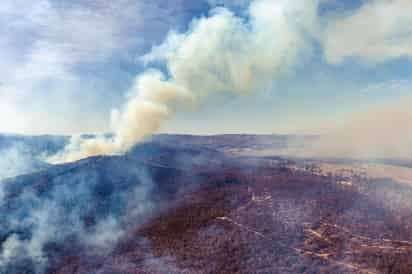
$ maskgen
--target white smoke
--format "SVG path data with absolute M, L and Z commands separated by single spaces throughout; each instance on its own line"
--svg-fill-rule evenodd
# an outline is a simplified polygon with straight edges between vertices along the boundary
M 9 177 L 13 177 L 33 170 L 33 157 L 29 153 L 29 152 L 25 150 L 24 146 L 19 144 L 14 144 L 9 147 L 0 150 L 2 156 L 0 159 L 0 180 Z
M 256 0 L 251 3 L 246 18 L 237 16 L 227 8 L 217 8 L 211 11 L 208 17 L 193 20 L 187 32 L 183 33 L 170 32 L 164 42 L 141 59 L 147 64 L 162 62 L 166 68 L 166 73 L 152 68 L 137 76 L 127 102 L 121 111 L 113 111 L 114 138 L 110 140 L 99 138 L 85 140 L 77 139 L 62 154 L 52 158 L 54 162 L 74 161 L 83 158 L 103 154 L 113 154 L 125 152 L 137 143 L 155 132 L 178 110 L 188 110 L 201 103 L 204 98 L 216 92 L 232 92 L 238 94 L 248 94 L 268 88 L 280 75 L 286 72 L 301 59 L 301 54 L 309 49 L 312 31 L 316 29 L 318 1 Z
M 12 260 L 19 256 L 24 246 L 23 244 L 18 238 L 16 234 L 13 234 L 3 243 L 2 248 L 3 249 L 0 255 L 0 267 L 7 264 L 8 263 Z

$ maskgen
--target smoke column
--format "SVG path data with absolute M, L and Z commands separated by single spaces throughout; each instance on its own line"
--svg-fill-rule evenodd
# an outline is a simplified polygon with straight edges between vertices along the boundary
M 86 140 L 76 139 L 67 147 L 63 153 L 54 157 L 51 161 L 58 162 L 73 161 L 95 155 L 123 153 L 128 150 L 137 143 L 154 133 L 177 111 L 190 110 L 201 103 L 204 98 L 216 92 L 232 92 L 238 94 L 250 94 L 266 88 L 280 75 L 288 71 L 301 60 L 303 53 L 309 50 L 309 42 L 316 27 L 318 1 L 282 0 L 254 0 L 243 17 L 238 16 L 226 8 L 217 8 L 210 11 L 209 16 L 192 20 L 188 32 L 182 33 L 170 32 L 162 44 L 154 48 L 142 58 L 148 68 L 145 72 L 137 76 L 126 103 L 122 109 L 113 111 L 112 119 L 114 138 L 110 140 L 99 138 Z M 166 70 L 162 71 L 147 66 L 155 63 L 165 64 Z

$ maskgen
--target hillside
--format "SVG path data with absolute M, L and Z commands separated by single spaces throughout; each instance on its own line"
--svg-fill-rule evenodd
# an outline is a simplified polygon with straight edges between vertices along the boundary
M 0 209 L 1 222 L 0 231 L 0 273 L 52 273 L 56 274 L 71 273 L 253 273 L 410 273 L 412 244 L 411 184 L 382 176 L 368 176 L 352 168 L 354 172 L 331 172 L 332 161 L 324 171 L 326 161 L 285 159 L 275 155 L 262 157 L 241 155 L 228 151 L 227 147 L 243 149 L 256 146 L 257 138 L 241 136 L 231 143 L 229 137 L 156 136 L 152 141 L 139 145 L 123 156 L 95 157 L 68 164 L 52 166 L 38 172 L 8 179 L 2 181 Z

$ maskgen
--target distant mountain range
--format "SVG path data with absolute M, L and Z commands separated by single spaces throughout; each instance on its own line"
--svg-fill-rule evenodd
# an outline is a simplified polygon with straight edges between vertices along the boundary
M 70 136 L 53 136 L 49 135 L 39 136 L 26 136 L 20 135 L 0 134 L 0 165 L 0 179 L 47 169 L 50 165 L 44 161 L 45 158 L 54 154 L 63 149 L 70 140 Z M 263 151 L 269 151 L 273 153 L 279 152 L 293 143 L 297 143 L 309 137 L 289 135 L 249 135 L 243 134 L 204 136 L 159 134 L 151 137 L 148 141 L 152 143 L 167 145 L 177 148 L 188 148 L 195 147 L 213 149 L 228 153 L 240 153 L 245 152 L 249 153 Z M 93 138 L 95 135 L 84 135 L 83 138 Z

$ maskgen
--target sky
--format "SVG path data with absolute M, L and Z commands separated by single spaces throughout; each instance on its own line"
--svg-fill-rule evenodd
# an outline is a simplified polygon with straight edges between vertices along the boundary
M 209 18 L 223 9 L 232 12 L 236 19 L 250 21 L 249 0 L 120 0 L 116 1 L 94 0 L 1 0 L 0 7 L 0 132 L 28 134 L 71 134 L 105 132 L 113 130 L 113 109 L 122 109 L 129 99 L 137 78 L 153 66 L 168 75 L 168 66 L 182 66 L 169 56 L 162 56 L 162 51 L 172 54 L 170 38 L 175 34 L 189 35 L 200 18 Z M 264 76 L 263 81 L 271 83 L 263 87 L 252 85 L 252 89 L 259 89 L 251 95 L 242 96 L 232 93 L 221 93 L 208 96 L 193 108 L 179 108 L 156 131 L 162 132 L 202 134 L 235 133 L 316 133 L 353 119 L 354 115 L 387 105 L 396 106 L 397 102 L 408 100 L 412 90 L 412 2 L 407 0 L 321 0 L 317 1 L 291 1 L 289 5 L 316 2 L 316 16 L 302 23 L 299 16 L 287 20 L 304 29 L 305 36 L 293 61 L 282 63 L 282 72 Z M 289 25 L 276 27 L 259 42 L 264 46 L 287 38 L 288 32 L 281 31 Z M 276 11 L 269 10 L 267 16 L 276 16 Z M 272 0 L 255 0 L 255 2 L 267 2 Z

